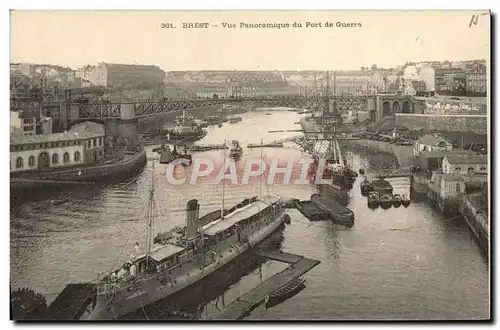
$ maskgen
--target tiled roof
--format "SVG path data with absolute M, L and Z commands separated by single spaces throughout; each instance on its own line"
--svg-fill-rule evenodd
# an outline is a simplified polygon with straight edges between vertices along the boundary
M 429 134 L 422 137 L 418 140 L 419 143 L 424 145 L 428 145 L 432 146 L 437 145 L 437 143 L 441 141 L 445 141 L 449 146 L 451 143 L 445 139 L 441 137 L 437 136 L 429 135 Z
M 105 134 L 105 130 L 104 125 L 96 123 L 89 121 L 88 121 L 75 125 L 70 128 L 68 132 L 73 133 L 78 133 L 78 135 L 83 135 L 88 132 L 88 133 L 92 133 L 96 135 L 103 135 Z
M 452 156 L 446 156 L 447 159 L 450 164 L 487 164 L 488 160 L 486 155 L 454 155 Z
M 461 175 L 452 173 L 453 174 L 449 174 L 443 175 L 443 180 L 446 181 L 455 181 L 462 182 L 466 180 Z
M 86 122 L 73 126 L 68 132 L 48 134 L 24 135 L 11 135 L 10 140 L 10 145 L 17 145 L 39 143 L 54 142 L 67 141 L 78 140 L 82 140 L 99 137 L 102 137 L 105 133 L 103 125 L 91 122 Z
M 452 151 L 444 150 L 441 150 L 437 151 L 421 151 L 418 156 L 424 156 L 428 158 L 438 157 L 442 157 L 460 155 L 466 155 L 470 156 L 473 155 L 477 155 L 477 153 L 473 151 L 465 150 L 450 150 Z

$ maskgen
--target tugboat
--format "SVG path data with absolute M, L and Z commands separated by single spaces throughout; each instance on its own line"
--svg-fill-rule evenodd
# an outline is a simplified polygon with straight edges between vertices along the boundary
M 231 147 L 229 152 L 229 156 L 234 159 L 238 159 L 242 156 L 243 152 L 243 150 L 237 140 L 233 140 L 232 143 L 232 147 Z
M 396 208 L 400 207 L 402 203 L 402 199 L 400 195 L 399 194 L 395 194 L 393 197 L 393 206 Z
M 370 183 L 366 177 L 365 178 L 361 183 L 360 185 L 361 193 L 364 196 L 368 195 L 369 192 L 373 190 L 372 184 Z
M 384 209 L 388 209 L 392 206 L 393 202 L 393 197 L 389 194 L 384 194 L 380 197 L 379 202 L 380 206 Z
M 370 191 L 367 199 L 368 207 L 374 209 L 378 207 L 379 206 L 380 198 L 380 194 L 376 191 Z
M 408 207 L 409 206 L 411 202 L 409 198 L 408 198 L 404 195 L 403 194 L 402 200 L 401 202 L 404 207 Z

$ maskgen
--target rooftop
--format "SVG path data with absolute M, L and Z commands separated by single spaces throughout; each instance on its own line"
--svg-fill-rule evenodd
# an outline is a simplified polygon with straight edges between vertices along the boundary
M 487 164 L 488 160 L 487 155 L 449 155 L 451 156 L 446 156 L 447 159 L 450 164 Z
M 85 132 L 68 132 L 47 134 L 25 135 L 10 135 L 10 145 L 20 145 L 37 143 L 58 142 L 64 141 L 83 140 L 91 138 L 100 137 L 104 135 L 104 134 L 89 131 Z
M 165 244 L 155 249 L 151 252 L 150 257 L 158 262 L 176 254 L 184 250 L 184 248 L 171 244 Z
M 96 123 L 89 121 L 88 121 L 72 126 L 69 130 L 70 133 L 76 133 L 79 135 L 83 135 L 86 133 L 92 133 L 98 135 L 103 135 L 105 134 L 105 130 L 104 125 Z
M 433 146 L 438 144 L 438 143 L 442 141 L 446 142 L 447 145 L 451 145 L 451 143 L 444 138 L 439 136 L 436 136 L 428 134 L 420 138 L 419 138 L 418 142 L 421 144 Z
M 262 201 L 257 201 L 241 208 L 228 215 L 223 219 L 218 220 L 206 226 L 202 232 L 206 235 L 215 235 L 220 232 L 221 232 L 230 227 L 243 220 L 251 217 L 270 205 Z
M 445 181 L 453 181 L 462 182 L 466 180 L 460 174 L 456 174 L 452 173 L 454 174 L 449 174 L 443 175 L 442 179 Z
M 457 149 L 449 151 L 447 150 L 433 151 L 421 151 L 418 156 L 423 156 L 428 158 L 437 157 L 442 157 L 458 155 L 477 155 L 477 153 L 473 151 L 465 150 L 455 150 Z

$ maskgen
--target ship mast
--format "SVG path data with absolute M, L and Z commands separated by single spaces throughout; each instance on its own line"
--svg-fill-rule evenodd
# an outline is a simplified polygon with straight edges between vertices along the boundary
M 154 165 L 154 161 L 153 159 L 152 168 L 152 180 L 151 184 L 149 200 L 148 215 L 148 232 L 147 245 L 146 260 L 147 264 L 149 261 L 149 257 L 151 252 L 151 248 L 153 236 L 153 219 L 154 197 L 154 190 L 155 192 L 154 177 L 155 174 L 154 169 L 155 169 Z
M 225 195 L 225 174 L 226 168 L 225 170 L 226 162 L 226 140 L 224 140 L 223 151 L 224 149 L 223 156 L 223 169 L 224 173 L 223 177 L 222 194 L 221 216 L 221 220 L 225 219 L 224 218 L 224 205 L 225 199 L 224 201 Z
M 262 200 L 262 175 L 260 176 L 259 185 L 259 199 Z M 262 165 L 263 157 L 263 139 L 261 139 L 261 143 L 260 154 L 261 165 Z

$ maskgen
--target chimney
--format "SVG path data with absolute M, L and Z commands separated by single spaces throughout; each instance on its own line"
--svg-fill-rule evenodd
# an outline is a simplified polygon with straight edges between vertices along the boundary
M 199 210 L 199 204 L 197 200 L 193 199 L 188 202 L 186 208 L 186 240 L 190 240 L 196 237 L 197 235 L 198 226 Z

